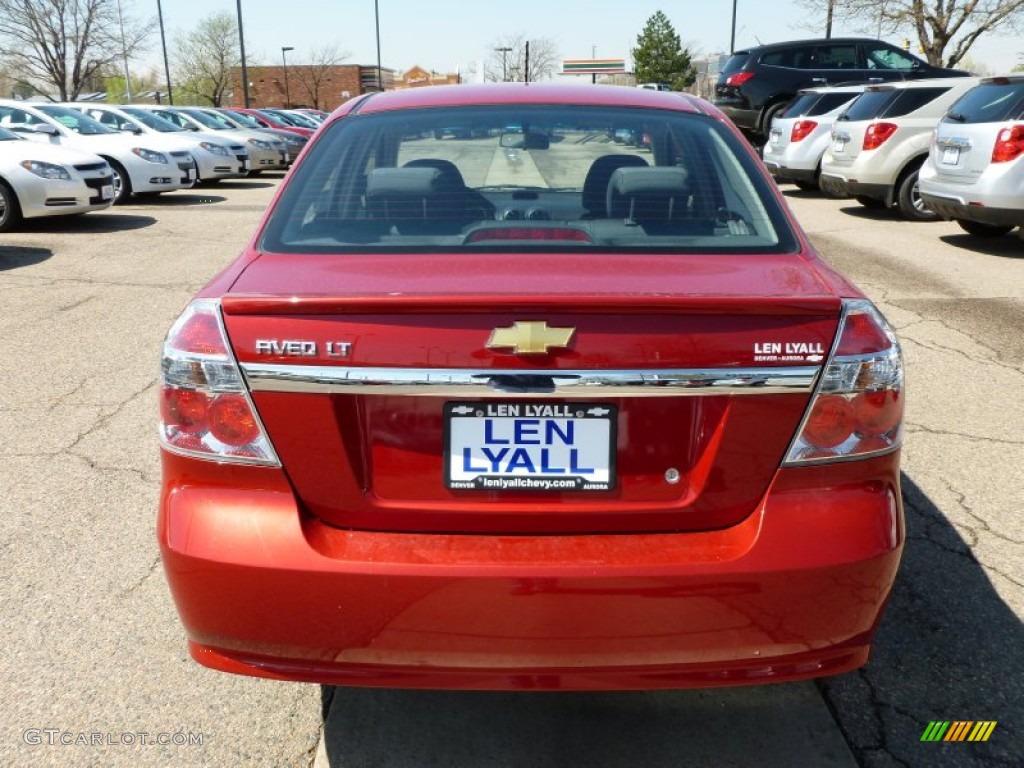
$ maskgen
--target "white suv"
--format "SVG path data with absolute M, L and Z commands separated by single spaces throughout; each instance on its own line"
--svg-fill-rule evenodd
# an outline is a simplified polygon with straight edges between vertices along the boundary
M 943 218 L 955 220 L 968 233 L 978 236 L 1001 236 L 1024 224 L 1024 74 L 1002 77 L 986 78 L 954 104 L 937 126 L 929 157 L 920 173 L 920 189 L 923 200 Z
M 851 196 L 867 207 L 889 208 L 895 204 L 905 218 L 918 221 L 936 220 L 938 216 L 922 202 L 918 189 L 918 173 L 928 154 L 932 130 L 951 104 L 980 81 L 978 77 L 959 77 L 946 79 L 931 79 L 870 86 L 839 115 L 832 128 L 831 145 L 823 157 L 820 186 L 831 195 Z
M 769 129 L 768 140 L 763 149 L 763 161 L 770 172 L 779 181 L 793 183 L 801 189 L 816 189 L 821 168 L 821 160 L 831 141 L 831 129 L 836 118 L 854 98 L 865 90 L 865 85 L 810 88 L 800 91 L 792 102 L 774 118 Z
M 98 155 L 108 162 L 113 171 L 114 204 L 124 203 L 133 194 L 152 194 L 193 187 L 194 181 L 179 171 L 178 160 L 191 160 L 190 146 L 159 136 L 137 136 L 112 130 L 76 110 L 54 104 L 29 104 L 14 100 L 0 100 L 0 125 L 37 142 L 61 146 Z

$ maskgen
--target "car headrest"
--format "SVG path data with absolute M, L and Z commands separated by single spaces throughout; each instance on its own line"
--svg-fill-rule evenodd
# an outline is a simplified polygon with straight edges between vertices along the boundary
M 378 168 L 371 171 L 368 176 L 366 194 L 368 198 L 391 196 L 414 197 L 436 196 L 442 190 L 441 179 L 442 174 L 438 169 L 429 167 L 403 167 L 401 168 Z
M 622 154 L 609 154 L 597 158 L 590 166 L 582 188 L 582 206 L 590 216 L 604 217 L 606 213 L 608 187 L 612 173 L 619 168 L 626 167 L 648 167 L 648 163 L 642 158 L 636 155 Z
M 609 218 L 619 218 L 641 220 L 673 220 L 685 217 L 690 194 L 689 175 L 685 168 L 673 167 L 621 168 L 614 171 L 609 182 L 606 201 Z

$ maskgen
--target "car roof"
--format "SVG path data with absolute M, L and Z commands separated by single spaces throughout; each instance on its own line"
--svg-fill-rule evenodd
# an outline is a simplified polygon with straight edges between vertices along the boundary
M 684 94 L 646 89 L 599 85 L 556 84 L 548 83 L 496 83 L 492 84 L 464 84 L 373 93 L 361 100 L 357 111 L 364 113 L 403 109 L 475 105 L 495 105 L 516 104 L 609 106 L 670 109 L 695 113 L 707 111 L 698 107 L 695 99 Z
M 918 80 L 898 81 L 870 85 L 865 89 L 869 91 L 878 91 L 942 87 L 972 87 L 982 80 L 978 77 L 956 77 L 952 78 L 931 78 Z
M 862 37 L 832 37 L 830 38 L 815 38 L 783 41 L 748 47 L 734 51 L 733 55 L 739 55 L 748 54 L 792 46 L 828 44 L 857 44 L 861 43 L 874 44 L 880 43 L 892 45 L 876 38 Z

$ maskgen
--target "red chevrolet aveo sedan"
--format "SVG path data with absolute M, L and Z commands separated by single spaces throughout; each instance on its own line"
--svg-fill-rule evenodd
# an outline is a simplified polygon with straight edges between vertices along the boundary
M 903 368 L 897 339 L 877 308 L 816 255 L 752 150 L 713 105 L 681 95 L 633 88 L 510 85 L 441 87 L 371 95 L 347 103 L 321 128 L 287 178 L 244 252 L 196 296 L 170 330 L 163 350 L 161 412 L 163 479 L 158 531 L 167 577 L 196 661 L 229 672 L 338 685 L 485 689 L 652 689 L 794 680 L 848 671 L 864 663 L 894 579 L 904 539 L 898 468 L 903 415 Z M 650 137 L 641 147 L 612 141 L 623 130 Z

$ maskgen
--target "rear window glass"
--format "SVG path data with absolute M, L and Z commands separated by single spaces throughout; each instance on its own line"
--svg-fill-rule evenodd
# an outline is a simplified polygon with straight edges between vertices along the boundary
M 704 116 L 667 110 L 515 105 L 404 110 L 354 116 L 332 123 L 304 161 L 293 172 L 265 230 L 262 247 L 273 252 L 416 251 L 506 251 L 541 250 L 755 252 L 795 251 L 796 241 L 779 204 L 748 150 L 731 132 Z
M 735 54 L 730 57 L 721 69 L 721 73 L 730 74 L 741 70 L 750 58 L 749 54 Z
M 831 112 L 856 98 L 858 94 L 849 92 L 841 93 L 824 93 L 812 104 L 808 108 L 804 114 L 807 116 L 819 116 Z
M 762 55 L 760 61 L 761 65 L 795 68 L 807 68 L 811 66 L 812 60 L 812 54 L 811 49 L 805 48 L 788 48 L 784 49 L 767 52 Z
M 953 121 L 961 123 L 977 123 L 1000 122 L 1013 119 L 1020 119 L 1024 114 L 1024 82 L 1015 82 L 1009 84 L 983 83 L 970 90 L 953 105 L 944 121 Z
M 943 94 L 948 92 L 949 88 L 911 88 L 898 91 L 898 95 L 893 102 L 886 107 L 880 117 L 899 117 L 904 116 L 930 103 Z
M 821 97 L 820 93 L 813 92 L 801 94 L 794 98 L 787 106 L 781 115 L 783 117 L 799 117 L 808 114 L 808 109 L 816 103 Z
M 870 119 L 878 117 L 884 108 L 896 98 L 896 90 L 880 90 L 878 91 L 866 91 L 858 96 L 839 118 L 843 120 L 856 121 Z

